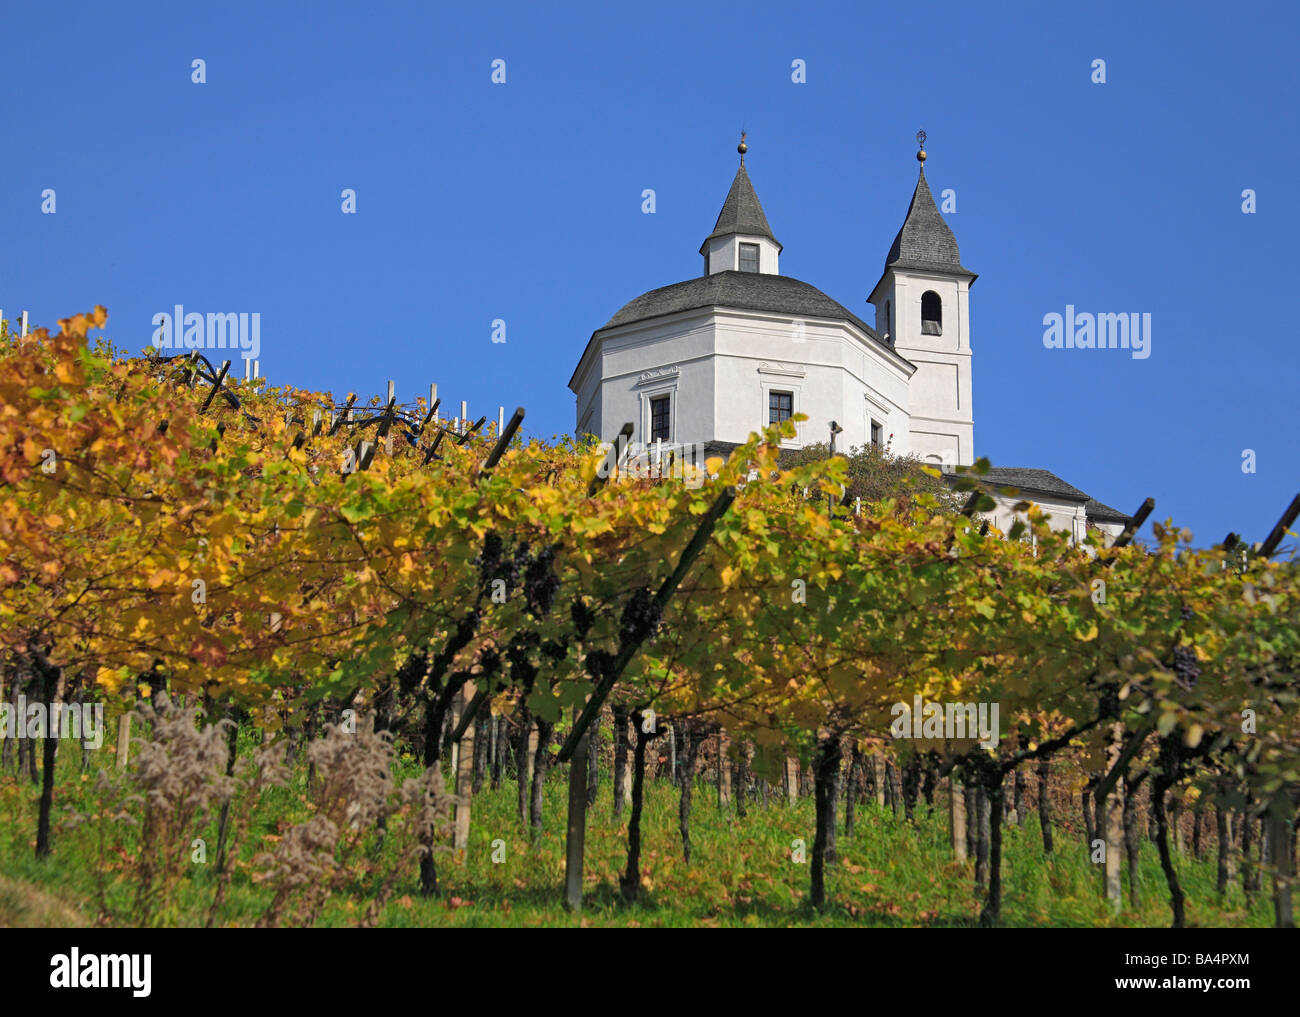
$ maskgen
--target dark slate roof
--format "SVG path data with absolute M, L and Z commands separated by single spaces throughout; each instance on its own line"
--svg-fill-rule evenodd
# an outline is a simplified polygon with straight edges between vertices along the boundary
M 904 222 L 891 247 L 886 260 L 886 269 L 892 266 L 907 269 L 936 270 L 952 274 L 957 273 L 975 276 L 961 265 L 957 242 L 954 235 L 937 208 L 930 190 L 922 167 L 917 184 Z
M 1011 487 L 1084 502 L 1089 501 L 1089 496 L 1048 471 L 1040 469 L 1028 468 L 1001 467 L 991 469 L 981 477 L 973 473 L 967 475 L 998 487 Z
M 772 233 L 747 172 L 742 163 L 734 179 L 712 233 L 706 238 L 701 248 L 701 254 L 710 239 L 735 234 L 766 237 L 781 247 Z
M 1126 525 L 1130 523 L 1132 517 L 1108 506 L 1094 499 L 1089 499 L 1085 507 L 1087 518 L 1094 522 L 1101 522 L 1120 523 Z
M 1131 517 L 1091 498 L 1046 470 L 1027 468 L 992 468 L 982 479 L 999 487 L 1015 487 L 1024 491 L 1034 491 L 1076 499 L 1086 499 L 1085 511 L 1088 521 L 1127 524 L 1131 521 Z M 704 443 L 705 459 L 716 455 L 727 460 L 740 443 L 712 440 Z M 793 453 L 791 449 L 781 449 L 781 459 Z M 946 477 L 953 481 L 963 474 L 948 473 Z
M 1085 502 L 1085 512 L 1089 521 L 1129 524 L 1131 517 L 1092 498 L 1048 471 L 1034 468 L 1001 467 L 991 469 L 981 479 L 974 474 L 963 474 L 949 473 L 944 476 L 953 481 L 962 476 L 976 477 L 997 487 L 1012 487 L 1030 495 L 1026 500 L 1032 500 L 1032 494 L 1047 495 L 1069 500 Z
M 788 276 L 748 272 L 726 271 L 691 279 L 647 292 L 624 305 L 598 332 L 660 316 L 688 310 L 718 306 L 746 310 L 768 311 L 785 315 L 848 321 L 886 349 L 891 349 L 866 323 L 840 304 L 813 286 Z

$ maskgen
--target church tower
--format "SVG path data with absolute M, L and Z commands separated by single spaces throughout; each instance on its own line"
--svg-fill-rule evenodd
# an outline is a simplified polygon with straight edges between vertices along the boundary
M 920 168 L 918 181 L 904 222 L 888 254 L 882 276 L 867 299 L 876 309 L 876 332 L 885 337 L 892 348 L 918 368 L 911 381 L 909 397 L 911 451 L 930 464 L 968 464 L 974 461 L 969 289 L 977 276 L 961 265 L 956 239 L 936 206 L 924 173 L 925 150 L 916 153 Z M 924 145 L 924 131 L 916 139 Z

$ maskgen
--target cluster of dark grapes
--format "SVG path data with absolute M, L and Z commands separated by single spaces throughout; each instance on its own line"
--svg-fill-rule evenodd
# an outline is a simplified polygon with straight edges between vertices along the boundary
M 614 659 L 611 654 L 603 650 L 595 650 L 588 653 L 586 659 L 586 665 L 588 672 L 597 683 L 601 682 L 613 669 Z
M 428 669 L 428 655 L 424 652 L 417 652 L 409 655 L 398 670 L 396 676 L 398 687 L 402 696 L 409 696 L 422 681 Z
M 484 677 L 490 676 L 496 674 L 500 669 L 502 662 L 502 657 L 498 650 L 488 647 L 481 652 L 479 658 L 479 664 L 481 672 Z
M 477 560 L 483 582 L 487 586 L 498 580 L 503 580 L 508 594 L 517 588 L 521 573 L 529 562 L 528 543 L 520 544 L 511 554 L 506 553 L 504 543 L 498 535 L 490 532 L 484 539 L 483 549 Z
M 538 670 L 532 659 L 531 652 L 536 634 L 528 633 L 534 639 L 519 638 L 512 641 L 507 650 L 506 656 L 510 664 L 512 680 L 527 694 L 532 691 Z
M 1173 655 L 1173 668 L 1179 682 L 1184 688 L 1190 689 L 1194 686 L 1200 674 L 1199 664 L 1193 650 L 1189 647 L 1180 645 L 1174 648 Z
M 1190 647 L 1179 645 L 1173 649 L 1173 668 L 1179 682 L 1185 689 L 1192 689 L 1200 675 L 1200 669 L 1195 653 Z M 1188 605 L 1183 605 L 1180 614 L 1183 621 L 1191 621 L 1194 617 L 1194 612 Z
M 507 580 L 507 587 L 510 586 L 510 573 L 502 574 L 507 564 L 504 554 L 504 543 L 496 532 L 490 532 L 484 537 L 483 548 L 476 561 L 485 584 L 489 585 L 494 579 L 502 578 Z
M 561 584 L 553 569 L 555 553 L 550 545 L 544 547 L 527 562 L 524 577 L 524 591 L 529 610 L 535 615 L 544 615 L 550 611 L 555 594 Z
M 524 542 L 515 547 L 512 553 L 508 553 L 501 538 L 494 533 L 489 533 L 484 540 L 483 550 L 476 561 L 484 586 L 489 587 L 498 580 L 504 583 L 507 595 L 522 587 L 528 608 L 536 617 L 548 613 L 561 582 L 553 570 L 555 551 L 548 544 L 532 555 L 528 542 Z
M 640 643 L 654 634 L 660 624 L 661 614 L 659 606 L 646 587 L 640 587 L 633 594 L 625 606 L 620 623 L 620 638 L 625 643 Z
M 571 607 L 571 617 L 578 640 L 584 640 L 596 619 L 596 615 L 581 597 L 575 597 Z

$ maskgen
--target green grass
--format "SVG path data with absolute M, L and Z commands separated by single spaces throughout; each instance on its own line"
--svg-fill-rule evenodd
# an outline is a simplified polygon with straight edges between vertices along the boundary
M 391 927 L 466 926 L 975 926 L 979 911 L 971 864 L 954 863 L 947 845 L 946 816 L 937 804 L 932 816 L 921 802 L 915 825 L 873 805 L 859 806 L 855 834 L 845 838 L 840 811 L 839 862 L 828 871 L 828 907 L 819 914 L 806 905 L 810 866 L 791 860 L 792 843 L 802 838 L 810 856 L 813 837 L 812 799 L 752 806 L 746 819 L 718 808 L 714 789 L 698 784 L 692 820 L 693 862 L 684 864 L 677 826 L 678 793 L 668 783 L 648 780 L 643 822 L 642 902 L 626 907 L 618 896 L 618 877 L 626 861 L 627 816 L 613 820 L 610 785 L 603 772 L 599 801 L 588 817 L 584 912 L 573 916 L 562 907 L 566 776 L 556 773 L 546 785 L 545 827 L 536 839 L 520 825 L 513 781 L 475 797 L 469 845 L 462 859 L 446 854 L 439 861 L 443 892 L 436 900 L 419 896 L 414 863 L 407 863 L 379 924 Z M 82 773 L 72 753 L 62 754 L 55 802 L 54 855 L 40 862 L 34 858 L 37 787 L 10 775 L 0 776 L 0 926 L 93 924 L 97 917 L 95 878 L 97 831 L 93 824 L 70 830 L 59 823 L 64 807 L 93 808 L 94 773 Z M 1099 896 L 1101 873 L 1087 859 L 1080 834 L 1066 816 L 1056 828 L 1057 858 L 1044 861 L 1036 816 L 1024 826 L 1005 829 L 1003 925 L 1024 927 L 1168 926 L 1171 912 L 1154 845 L 1143 839 L 1139 909 L 1130 910 L 1125 873 L 1125 907 L 1117 916 Z M 251 926 L 266 909 L 270 890 L 251 881 L 250 858 L 271 846 L 264 838 L 311 815 L 305 801 L 305 771 L 299 767 L 289 788 L 273 789 L 258 802 L 218 924 Z M 1213 853 L 1198 863 L 1188 853 L 1177 858 L 1191 926 L 1269 926 L 1273 920 L 1266 888 L 1248 908 L 1237 880 L 1222 905 L 1217 899 Z M 216 833 L 209 831 L 209 865 L 195 865 L 176 902 L 161 917 L 169 925 L 202 925 L 212 893 Z M 317 924 L 342 927 L 354 923 L 369 903 L 364 887 L 332 898 Z M 120 910 L 130 900 L 130 888 L 120 874 L 107 893 L 111 909 Z M 505 842 L 505 862 L 492 862 L 494 840 Z M 111 768 L 111 749 L 98 757 Z M 408 758 L 400 768 L 410 774 L 415 766 Z M 128 864 L 114 856 L 119 871 Z

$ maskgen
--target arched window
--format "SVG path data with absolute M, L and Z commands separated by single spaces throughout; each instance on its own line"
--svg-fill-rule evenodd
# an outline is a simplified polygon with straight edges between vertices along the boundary
M 927 291 L 922 294 L 921 305 L 921 331 L 923 335 L 942 335 L 942 306 L 940 296 L 933 291 Z

